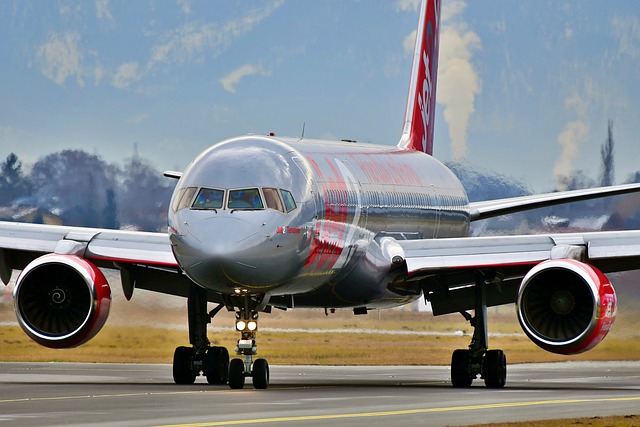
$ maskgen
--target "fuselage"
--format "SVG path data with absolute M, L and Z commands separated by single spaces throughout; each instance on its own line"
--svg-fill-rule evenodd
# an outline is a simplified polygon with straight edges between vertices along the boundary
M 398 284 L 398 276 L 403 274 L 392 261 L 403 251 L 395 242 L 400 239 L 455 237 L 466 236 L 469 228 L 468 198 L 460 182 L 448 168 L 429 155 L 413 150 L 390 146 L 255 136 L 245 136 L 224 141 L 213 146 L 197 157 L 186 170 L 176 186 L 169 214 L 169 230 L 174 253 L 184 273 L 200 286 L 225 294 L 249 293 L 267 295 L 271 304 L 285 306 L 352 307 L 377 307 L 404 304 L 419 295 L 419 290 L 409 290 Z

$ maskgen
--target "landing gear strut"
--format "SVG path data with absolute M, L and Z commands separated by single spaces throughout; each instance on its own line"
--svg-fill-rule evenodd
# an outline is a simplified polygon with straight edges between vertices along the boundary
M 253 356 L 257 355 L 257 349 L 256 338 L 258 326 L 258 320 L 259 314 L 255 307 L 251 307 L 252 302 L 248 296 L 242 297 L 242 303 L 238 312 L 236 312 L 236 329 L 241 333 L 241 337 L 236 344 L 235 351 L 238 356 L 244 356 L 244 359 L 236 358 L 232 359 L 229 366 L 229 386 L 233 389 L 240 389 L 244 387 L 246 377 L 252 377 L 253 385 L 256 389 L 267 389 L 269 382 L 269 366 L 267 360 L 260 358 L 253 361 Z
M 487 314 L 486 297 L 486 277 L 478 272 L 476 277 L 475 295 L 476 293 L 475 313 L 473 317 L 465 311 L 461 313 L 471 324 L 474 328 L 474 333 L 468 349 L 458 349 L 453 352 L 451 364 L 451 379 L 453 387 L 462 388 L 470 387 L 474 379 L 480 374 L 488 388 L 503 388 L 506 383 L 506 356 L 502 350 L 488 350 Z
M 209 384 L 226 384 L 228 380 L 229 364 L 229 354 L 226 348 L 218 346 L 211 346 L 207 336 L 207 323 L 225 306 L 221 304 L 210 312 L 207 312 L 207 305 L 206 290 L 192 284 L 189 291 L 188 302 L 189 335 L 191 347 L 182 346 L 175 349 L 173 361 L 173 376 L 175 384 L 193 384 L 197 376 L 202 372 L 206 377 Z

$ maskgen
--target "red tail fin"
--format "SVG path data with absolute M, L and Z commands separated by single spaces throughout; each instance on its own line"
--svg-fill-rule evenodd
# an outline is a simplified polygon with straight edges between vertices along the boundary
M 416 37 L 411 78 L 402 136 L 398 145 L 405 148 L 410 148 L 421 151 L 431 155 L 433 151 L 433 130 L 435 111 L 440 17 L 441 0 L 423 0 L 421 5 L 420 18 Z

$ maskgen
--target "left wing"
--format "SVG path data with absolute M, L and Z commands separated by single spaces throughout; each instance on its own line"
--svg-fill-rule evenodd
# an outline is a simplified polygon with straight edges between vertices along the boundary
M 603 273 L 640 269 L 640 231 L 612 231 L 561 234 L 428 239 L 397 241 L 403 249 L 409 280 L 420 285 L 433 306 L 434 314 L 442 314 L 472 309 L 475 303 L 473 289 L 477 271 L 485 274 L 490 285 L 487 289 L 487 306 L 516 302 L 522 279 L 534 266 L 549 260 L 572 260 L 595 267 Z
M 573 202 L 636 192 L 640 192 L 640 183 L 629 184 L 585 189 L 532 195 L 519 197 L 477 202 L 473 202 L 469 204 L 470 212 L 470 219 L 474 221 L 498 216 L 532 209 Z

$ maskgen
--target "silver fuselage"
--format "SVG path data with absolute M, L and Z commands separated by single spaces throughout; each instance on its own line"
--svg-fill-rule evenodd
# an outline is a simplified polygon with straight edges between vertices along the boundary
M 402 255 L 397 239 L 457 237 L 468 236 L 469 212 L 467 195 L 460 182 L 446 166 L 424 153 L 390 146 L 255 136 L 246 136 L 223 141 L 206 150 L 191 163 L 177 184 L 169 214 L 169 231 L 175 256 L 186 275 L 202 287 L 225 294 L 244 293 L 269 295 L 270 303 L 277 306 L 354 307 L 383 307 L 403 304 L 417 297 L 421 291 L 407 287 L 397 278 L 405 273 L 393 263 L 393 257 Z M 212 202 L 202 202 L 202 196 L 215 192 L 219 198 Z M 257 198 L 244 205 L 239 204 L 240 197 L 251 195 Z M 287 203 L 287 193 L 293 196 L 295 207 Z

